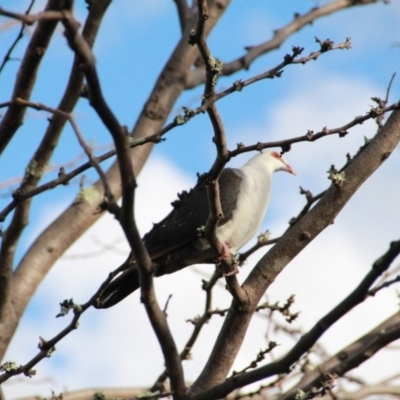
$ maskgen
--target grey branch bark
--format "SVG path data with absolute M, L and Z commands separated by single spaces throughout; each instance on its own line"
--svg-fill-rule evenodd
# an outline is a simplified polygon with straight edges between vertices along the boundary
M 310 391 L 313 386 L 318 387 L 324 378 L 324 374 L 329 373 L 335 373 L 339 376 L 343 376 L 347 372 L 357 367 L 371 357 L 378 351 L 393 341 L 400 337 L 400 312 L 397 312 L 383 322 L 362 337 L 358 339 L 345 348 L 341 350 L 326 362 L 318 366 L 312 371 L 307 371 L 299 382 L 291 389 L 283 395 L 279 397 L 279 400 L 285 400 L 294 399 L 299 388 L 305 392 Z
M 290 261 L 327 227 L 331 225 L 338 214 L 358 189 L 392 152 L 400 141 L 400 111 L 396 110 L 391 115 L 383 127 L 375 137 L 359 155 L 344 169 L 346 178 L 341 187 L 332 184 L 325 194 L 312 210 L 285 234 L 275 246 L 265 254 L 252 271 L 244 283 L 243 287 L 249 294 L 251 302 L 246 309 L 239 309 L 233 301 L 225 321 L 209 359 L 201 374 L 191 389 L 192 393 L 200 393 L 224 381 L 233 363 L 240 348 L 254 311 L 264 293 Z M 199 394 L 199 398 L 206 398 Z
M 29 101 L 33 89 L 41 62 L 46 52 L 58 22 L 57 20 L 51 20 L 49 21 L 40 21 L 34 32 L 21 63 L 18 73 L 16 82 L 12 96 L 13 99 L 19 97 Z M 19 107 L 15 106 L 9 108 L 2 119 L 0 126 L 0 154 L 2 153 L 22 123 L 26 111 L 25 107 Z M 67 5 L 71 3 L 70 0 L 49 0 L 45 9 L 47 11 L 53 10 L 57 11 L 67 7 Z
M 22 313 L 16 312 L 12 302 L 18 298 L 13 290 L 15 282 L 15 274 L 10 273 L 13 267 L 15 250 L 19 239 L 28 221 L 31 203 L 30 199 L 18 205 L 11 222 L 4 235 L 0 253 L 1 265 L 0 295 L 0 330 L 8 333 L 1 336 L 0 341 L 0 354 L 4 354 L 5 350 Z M 23 180 L 19 188 L 20 192 L 29 191 L 37 186 L 52 155 L 66 121 L 64 117 L 55 114 L 46 131 L 43 139 L 36 150 L 28 166 Z M 75 59 L 65 93 L 58 106 L 60 110 L 67 112 L 72 111 L 78 100 L 83 80 L 83 75 L 80 70 L 77 60 Z M 102 0 L 92 7 L 82 33 L 90 45 L 93 45 L 99 26 L 100 21 L 106 10 L 110 0 Z M 30 96 L 19 92 L 18 86 L 23 85 L 23 79 L 19 77 L 23 72 L 25 59 L 31 58 L 29 51 L 35 38 L 34 34 L 19 72 L 13 95 L 25 99 Z M 8 108 L 10 112 L 14 109 L 14 117 L 23 119 L 26 107 L 17 106 Z M 36 273 L 30 270 L 30 274 L 25 274 L 25 288 L 30 285 L 30 278 Z M 30 296 L 25 300 L 29 301 L 32 293 L 28 291 L 25 295 Z M 32 87 L 35 80 L 30 76 Z M 39 22 L 37 30 L 41 29 L 41 22 Z M 44 32 L 36 34 L 41 37 Z M 48 8 L 54 5 L 49 2 Z M 33 89 L 28 86 L 29 92 Z M 40 45 L 34 41 L 38 47 Z

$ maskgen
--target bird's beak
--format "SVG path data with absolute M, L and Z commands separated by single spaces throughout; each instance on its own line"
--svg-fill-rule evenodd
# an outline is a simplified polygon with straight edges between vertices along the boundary
M 286 171 L 296 176 L 297 175 L 296 173 L 290 165 L 286 164 L 285 163 L 286 167 Z

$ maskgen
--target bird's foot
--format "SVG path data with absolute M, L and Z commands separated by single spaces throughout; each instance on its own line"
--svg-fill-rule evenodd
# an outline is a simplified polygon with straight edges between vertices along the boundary
M 231 255 L 228 247 L 226 243 L 222 241 L 221 240 L 222 248 L 222 252 L 218 258 L 217 259 L 218 262 L 228 259 Z
M 235 258 L 230 252 L 228 245 L 225 242 L 221 241 L 222 247 L 222 252 L 221 254 L 216 260 L 217 263 L 221 264 L 221 261 L 227 260 L 231 260 L 231 262 L 229 263 L 223 263 L 223 265 L 220 265 L 220 270 L 223 274 L 225 276 L 231 276 L 236 274 L 239 272 L 238 265 L 238 264 Z M 225 264 L 231 264 L 229 269 L 227 271 L 227 265 Z

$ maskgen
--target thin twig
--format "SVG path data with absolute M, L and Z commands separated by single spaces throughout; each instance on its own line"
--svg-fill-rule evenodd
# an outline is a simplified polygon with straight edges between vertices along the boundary
M 300 187 L 300 193 L 306 196 L 306 204 L 297 216 L 293 218 L 289 221 L 289 226 L 286 231 L 286 232 L 290 229 L 302 219 L 308 212 L 311 208 L 314 203 L 321 199 L 326 192 L 326 190 L 322 192 L 315 196 L 314 196 L 310 193 L 312 192 L 306 191 Z
M 213 314 L 211 310 L 212 306 L 212 291 L 215 285 L 222 275 L 217 269 L 207 283 L 204 279 L 202 287 L 206 294 L 205 305 L 203 314 L 200 316 L 188 321 L 193 323 L 194 327 L 193 331 L 180 354 L 180 358 L 182 361 L 188 359 L 191 351 L 200 334 L 202 329 L 209 321 Z M 153 385 L 149 390 L 151 392 L 158 390 L 163 386 L 165 381 L 168 377 L 168 371 L 164 370 L 162 374 L 158 377 L 156 381 Z
M 65 168 L 61 167 L 58 177 L 31 190 L 23 191 L 16 189 L 13 193 L 14 198 L 0 213 L 0 222 L 4 221 L 8 214 L 12 211 L 22 202 L 57 186 L 67 184 L 74 178 L 93 166 L 90 161 L 81 165 L 68 173 L 65 172 Z M 131 137 L 129 141 L 130 149 L 148 143 L 159 143 L 160 139 L 158 138 L 159 134 L 157 133 L 146 138 L 136 140 Z M 116 150 L 111 150 L 95 158 L 100 163 L 116 155 Z
M 274 244 L 278 242 L 281 236 L 273 239 L 266 239 L 268 238 L 267 234 L 269 234 L 268 231 L 267 232 L 260 234 L 257 238 L 257 243 L 245 252 L 239 253 L 238 257 L 237 257 L 239 265 L 243 265 L 248 258 L 249 257 L 254 253 L 261 248 Z
M 46 11 L 33 15 L 24 14 L 12 12 L 4 9 L 0 6 L 0 15 L 18 20 L 22 22 L 27 25 L 31 25 L 38 21 L 61 20 L 65 17 L 64 11 Z
M 368 293 L 369 296 L 375 296 L 379 291 L 383 289 L 391 286 L 396 283 L 400 282 L 400 275 L 397 275 L 396 277 L 383 283 L 376 287 L 370 290 Z
M 270 353 L 278 344 L 276 342 L 270 341 L 267 348 L 264 350 L 260 350 L 256 357 L 253 361 L 251 361 L 249 365 L 238 371 L 233 370 L 232 375 L 233 376 L 241 374 L 246 373 L 249 369 L 253 369 L 257 367 L 260 362 L 264 360 L 266 354 Z
M 25 30 L 25 24 L 23 23 L 17 36 L 4 57 L 2 64 L 0 66 L 0 73 L 1 73 L 6 64 L 10 59 L 11 61 L 11 54 L 20 40 L 22 39 L 24 30 Z M 28 15 L 32 8 L 34 4 L 35 0 L 31 0 L 31 2 L 28 7 L 24 15 Z
M 74 315 L 70 323 L 60 332 L 51 339 L 47 341 L 41 340 L 38 354 L 25 364 L 7 371 L 0 375 L 0 384 L 17 375 L 23 374 L 28 376 L 36 373 L 31 369 L 45 358 L 49 358 L 55 350 L 55 345 L 59 342 L 66 336 L 74 330 L 78 328 L 78 322 L 83 313 L 90 307 L 93 305 L 98 297 L 112 280 L 119 271 L 120 267 L 119 268 L 109 274 L 109 275 L 99 288 L 86 303 L 79 305 L 73 304 L 72 300 L 64 301 L 61 305 L 68 303 L 69 309 L 73 310 Z M 69 310 L 63 311 L 62 312 L 63 317 Z
M 59 164 L 51 164 L 46 167 L 44 173 L 43 171 L 43 176 L 51 173 L 63 169 L 65 174 L 66 168 L 73 168 L 77 166 L 81 166 L 80 163 L 86 159 L 86 155 L 83 151 L 76 156 L 65 163 Z M 10 194 L 14 188 L 23 181 L 24 177 L 23 175 L 19 175 L 7 179 L 0 182 L 0 191 L 6 192 L 7 189 L 9 189 Z M 101 151 L 110 150 L 114 145 L 110 143 L 106 144 L 96 146 L 96 145 L 91 146 L 94 151 Z M 6 193 L 0 195 L 2 197 L 7 197 Z M 89 163 L 89 169 L 93 166 Z M 86 161 L 83 165 L 87 165 Z M 68 184 L 68 181 L 63 184 Z
M 243 90 L 246 87 L 262 80 L 267 79 L 273 79 L 281 76 L 285 67 L 292 64 L 304 64 L 317 59 L 322 55 L 330 51 L 346 48 L 351 45 L 348 37 L 345 42 L 335 45 L 329 41 L 330 45 L 321 50 L 311 53 L 307 56 L 300 58 L 299 57 L 304 49 L 300 47 L 292 46 L 292 54 L 287 54 L 283 57 L 283 61 L 274 67 L 265 72 L 245 80 L 240 80 L 236 81 L 228 88 L 205 98 L 200 106 L 194 109 L 184 109 L 184 115 L 179 115 L 175 118 L 179 124 L 184 124 L 197 114 L 205 112 L 210 105 L 232 93 Z M 207 57 L 208 61 L 211 65 L 210 69 L 215 69 L 214 74 L 221 71 L 223 64 L 210 55 L 210 57 Z M 196 43 L 198 35 L 195 32 L 190 38 L 190 43 Z
M 89 159 L 91 164 L 95 169 L 99 175 L 102 182 L 107 200 L 114 210 L 118 209 L 117 203 L 108 183 L 108 181 L 105 174 L 101 168 L 97 159 L 94 157 L 90 148 L 86 143 L 80 130 L 74 118 L 73 114 L 67 113 L 61 110 L 50 107 L 40 103 L 35 103 L 18 98 L 14 100 L 15 104 L 23 106 L 31 107 L 36 109 L 45 111 L 62 116 L 68 120 L 73 130 L 77 137 L 79 142 Z
M 396 72 L 394 72 L 389 82 L 386 93 L 385 100 L 385 106 L 388 103 L 389 97 L 390 92 L 392 84 L 396 76 Z
M 232 61 L 224 63 L 224 67 L 222 73 L 223 76 L 229 76 L 241 70 L 248 70 L 253 62 L 258 59 L 263 55 L 275 49 L 280 48 L 283 42 L 289 37 L 306 26 L 327 15 L 335 13 L 342 9 L 375 3 L 378 0 L 363 0 L 362 2 L 351 0 L 334 0 L 325 4 L 314 7 L 304 14 L 296 13 L 292 21 L 280 28 L 273 31 L 273 37 L 270 39 L 258 45 L 245 47 L 246 53 Z M 191 71 L 187 80 L 187 88 L 192 88 L 204 83 L 204 66 Z

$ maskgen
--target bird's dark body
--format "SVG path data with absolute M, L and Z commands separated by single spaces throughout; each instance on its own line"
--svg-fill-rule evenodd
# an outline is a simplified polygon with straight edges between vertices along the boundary
M 205 226 L 209 213 L 206 181 L 205 177 L 200 177 L 195 187 L 188 192 L 183 192 L 173 204 L 174 208 L 161 222 L 154 224 L 153 228 L 144 236 L 143 240 L 155 267 L 155 276 L 173 273 L 187 266 L 200 263 L 212 263 L 215 256 L 206 239 L 202 237 L 201 229 Z M 139 274 L 131 254 L 125 262 L 127 269 L 109 284 L 97 301 L 96 308 L 107 308 L 113 306 L 140 287 Z M 227 168 L 222 171 L 219 181 L 220 185 L 220 198 L 224 216 L 219 222 L 220 227 L 231 219 L 236 208 L 237 196 L 234 188 L 240 187 L 240 183 L 242 179 L 241 170 Z

